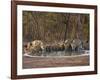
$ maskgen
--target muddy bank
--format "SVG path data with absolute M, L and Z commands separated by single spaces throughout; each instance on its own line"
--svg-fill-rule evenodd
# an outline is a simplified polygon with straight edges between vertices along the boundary
M 89 65 L 89 55 L 82 55 L 80 56 L 70 56 L 56 57 L 38 57 L 40 56 L 36 57 L 37 56 L 31 57 L 27 56 L 23 56 L 23 66 L 24 70 L 26 68 L 30 68 L 28 69 L 33 68 L 39 68 L 54 67 L 63 67 L 67 66 L 65 67 L 72 66 L 85 66 Z

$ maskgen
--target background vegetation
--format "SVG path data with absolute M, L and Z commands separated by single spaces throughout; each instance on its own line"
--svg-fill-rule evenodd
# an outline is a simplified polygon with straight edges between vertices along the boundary
M 64 13 L 48 12 L 43 12 L 23 11 L 23 38 L 24 42 L 29 41 L 37 40 L 41 40 L 45 42 L 63 41 L 65 41 L 67 39 L 73 39 L 78 38 L 83 41 L 89 40 L 89 14 L 85 14 L 71 13 Z

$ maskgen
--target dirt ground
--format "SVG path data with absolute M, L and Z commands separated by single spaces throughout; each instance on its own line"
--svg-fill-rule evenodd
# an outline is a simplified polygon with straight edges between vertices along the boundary
M 84 66 L 89 65 L 89 55 L 84 55 L 80 56 L 73 56 L 67 57 L 69 56 L 63 57 L 33 57 L 23 56 L 23 68 L 25 69 L 27 69 L 30 68 L 28 69 L 33 68 L 39 68 L 54 67 L 60 67 L 75 66 Z

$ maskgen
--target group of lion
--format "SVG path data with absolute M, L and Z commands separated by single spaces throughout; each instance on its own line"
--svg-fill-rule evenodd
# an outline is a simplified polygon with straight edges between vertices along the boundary
M 84 49 L 82 42 L 80 39 L 75 39 L 73 40 L 66 40 L 62 42 L 59 42 L 51 44 L 44 44 L 43 41 L 39 40 L 35 40 L 31 42 L 29 42 L 25 45 L 22 47 L 24 47 L 23 50 L 24 48 L 24 53 L 30 54 L 31 52 L 32 54 L 37 53 L 49 52 L 58 51 L 80 51 Z

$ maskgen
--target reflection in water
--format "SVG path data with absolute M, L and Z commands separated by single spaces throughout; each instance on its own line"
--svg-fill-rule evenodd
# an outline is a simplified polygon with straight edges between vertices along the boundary
M 85 54 L 89 54 L 89 51 L 85 50 L 81 51 L 73 51 L 67 52 L 69 51 L 65 52 L 67 51 L 59 51 L 55 52 L 57 51 L 49 52 L 43 52 L 30 54 L 28 55 L 35 56 L 69 56 L 78 55 Z

